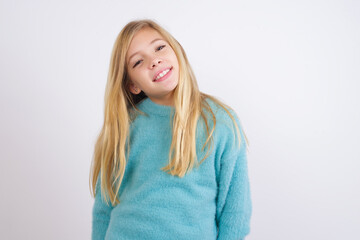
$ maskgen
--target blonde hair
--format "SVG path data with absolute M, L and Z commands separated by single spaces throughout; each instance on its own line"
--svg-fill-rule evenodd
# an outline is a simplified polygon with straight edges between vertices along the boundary
M 179 65 L 179 79 L 178 84 L 174 91 L 174 104 L 175 110 L 172 127 L 173 135 L 169 155 L 169 164 L 160 169 L 170 174 L 182 177 L 195 166 L 199 166 L 211 152 L 208 147 L 205 157 L 198 163 L 196 149 L 196 132 L 197 122 L 200 116 L 204 119 L 207 133 L 207 138 L 201 150 L 207 145 L 213 146 L 213 134 L 216 123 L 216 118 L 211 108 L 205 99 L 209 98 L 223 108 L 231 118 L 236 128 L 239 145 L 241 140 L 239 130 L 235 120 L 227 108 L 232 109 L 214 97 L 199 91 L 196 79 L 183 48 L 177 40 L 169 33 L 155 22 L 148 19 L 131 21 L 123 28 L 117 37 L 112 52 L 105 94 L 104 123 L 96 141 L 90 175 L 90 185 L 92 189 L 92 197 L 96 195 L 95 191 L 97 180 L 100 173 L 101 193 L 107 205 L 109 197 L 113 206 L 119 204 L 118 194 L 124 174 L 127 161 L 125 152 L 129 152 L 130 147 L 128 143 L 129 127 L 133 119 L 132 112 L 143 113 L 135 106 L 138 102 L 147 97 L 145 94 L 135 95 L 129 91 L 130 80 L 127 73 L 127 67 L 125 57 L 131 41 L 136 33 L 145 27 L 154 29 L 167 41 L 174 51 L 177 57 Z M 209 111 L 214 126 L 209 131 L 208 118 L 203 110 Z M 244 132 L 246 143 L 247 139 Z

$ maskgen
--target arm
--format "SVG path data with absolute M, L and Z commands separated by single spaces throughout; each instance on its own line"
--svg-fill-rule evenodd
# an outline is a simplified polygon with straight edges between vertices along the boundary
M 99 173 L 98 181 L 96 185 L 96 192 L 95 199 L 92 212 L 92 230 L 91 239 L 94 240 L 101 240 L 105 239 L 106 232 L 109 224 L 111 211 L 113 207 L 112 207 L 110 202 L 109 206 L 103 201 L 100 188 L 101 184 L 100 183 L 100 175 Z
M 219 232 L 217 238 L 219 240 L 243 240 L 250 231 L 250 220 L 252 212 L 252 207 L 250 191 L 250 186 L 248 176 L 247 159 L 245 138 L 242 131 L 238 120 L 235 114 L 233 114 L 238 124 L 241 136 L 241 143 L 240 150 L 237 145 L 239 141 L 234 141 L 234 137 L 228 134 L 226 138 L 221 156 L 218 165 L 218 192 L 217 203 L 216 220 Z

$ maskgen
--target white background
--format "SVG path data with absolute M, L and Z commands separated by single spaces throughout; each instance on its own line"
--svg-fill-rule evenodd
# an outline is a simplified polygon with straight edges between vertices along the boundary
M 360 72 L 360 1 L 351 0 L 197 1 L 98 1 L 1 1 L 0 3 L 0 134 L 1 161 L 0 170 L 0 239 L 89 239 L 91 232 L 91 214 L 93 202 L 89 188 L 89 174 L 95 140 L 103 121 L 104 92 L 112 47 L 116 37 L 123 26 L 131 20 L 145 18 L 156 20 L 182 44 L 194 69 L 201 91 L 214 95 L 234 108 L 239 116 L 250 142 L 249 169 L 253 203 L 250 240 L 360 239 L 360 195 L 359 190 L 360 144 Z

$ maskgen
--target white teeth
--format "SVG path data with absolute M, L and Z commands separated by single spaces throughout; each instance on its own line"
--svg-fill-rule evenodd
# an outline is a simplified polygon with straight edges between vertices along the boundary
M 171 69 L 166 69 L 168 70 L 165 70 L 158 75 L 155 80 L 157 80 L 167 74 L 170 70 Z

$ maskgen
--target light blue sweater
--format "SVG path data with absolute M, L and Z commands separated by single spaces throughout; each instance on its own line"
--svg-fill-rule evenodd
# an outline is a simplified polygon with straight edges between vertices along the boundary
M 92 213 L 92 239 L 123 240 L 215 240 L 235 240 L 244 239 L 250 230 L 250 220 L 252 212 L 252 207 L 248 175 L 246 151 L 244 135 L 240 127 L 242 143 L 239 149 L 236 137 L 236 132 L 231 119 L 226 112 L 212 101 L 207 99 L 216 116 L 216 127 L 214 133 L 214 147 L 212 152 L 202 163 L 199 168 L 195 168 L 182 178 L 168 174 L 159 169 L 168 164 L 168 156 L 172 136 L 170 120 L 174 112 L 174 107 L 157 104 L 147 98 L 137 105 L 140 110 L 148 114 L 148 116 L 138 115 L 130 128 L 130 153 L 123 180 L 119 193 L 120 204 L 114 207 L 109 206 L 102 200 L 99 178 L 96 187 L 96 195 Z M 205 122 L 200 118 L 197 129 L 197 152 L 199 161 L 205 156 L 206 150 L 200 152 L 206 137 Z M 240 122 L 233 110 L 231 112 L 240 126 Z M 211 130 L 212 124 L 209 120 Z

